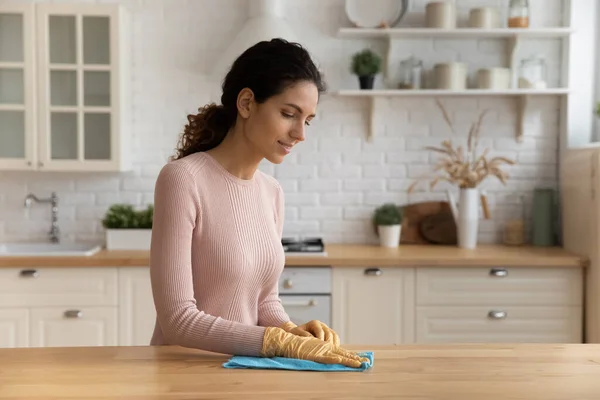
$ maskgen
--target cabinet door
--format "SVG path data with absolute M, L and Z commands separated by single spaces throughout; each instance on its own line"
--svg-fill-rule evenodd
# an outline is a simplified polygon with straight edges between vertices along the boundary
M 141 267 L 119 268 L 119 344 L 127 346 L 144 345 L 149 345 L 154 328 L 156 319 L 156 314 L 154 305 L 149 272 L 148 268 Z
M 33 4 L 8 4 L 3 2 L 0 6 L 0 170 L 29 170 L 35 168 L 36 160 L 34 151 L 36 134 L 34 99 L 34 20 Z
M 51 307 L 49 308 L 31 308 L 31 332 L 30 347 L 63 347 L 86 346 L 117 346 L 117 307 Z
M 414 338 L 414 270 L 410 268 L 374 268 L 334 267 L 333 272 L 332 311 L 333 329 L 337 331 L 343 344 L 370 345 L 389 345 L 412 342 Z
M 121 105 L 120 58 L 120 8 L 116 5 L 89 4 L 85 5 L 41 3 L 37 5 L 38 43 L 38 66 L 40 131 L 39 142 L 39 168 L 45 170 L 110 171 L 119 170 Z
M 27 347 L 29 343 L 29 314 L 27 309 L 21 308 L 16 308 L 12 309 L 0 309 L 0 348 Z

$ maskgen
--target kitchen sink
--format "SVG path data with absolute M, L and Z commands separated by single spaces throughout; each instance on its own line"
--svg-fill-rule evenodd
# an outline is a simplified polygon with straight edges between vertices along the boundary
M 0 256 L 91 256 L 98 252 L 103 247 L 99 244 L 81 243 L 68 242 L 64 243 L 36 242 L 26 243 L 0 243 Z

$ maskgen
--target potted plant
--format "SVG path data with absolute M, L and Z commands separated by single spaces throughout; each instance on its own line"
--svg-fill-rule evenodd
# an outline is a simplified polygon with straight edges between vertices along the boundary
M 151 239 L 153 215 L 154 210 L 153 205 L 149 205 L 145 209 L 139 210 L 135 210 L 133 206 L 128 204 L 115 204 L 109 208 L 102 222 L 106 235 L 106 248 L 110 250 L 149 250 Z
M 382 58 L 372 50 L 368 49 L 365 49 L 354 54 L 352 59 L 351 70 L 354 74 L 358 76 L 359 80 L 360 89 L 372 89 L 373 87 L 375 75 L 381 71 Z
M 401 208 L 392 203 L 387 203 L 376 208 L 373 217 L 373 221 L 377 228 L 380 244 L 382 247 L 398 247 L 399 245 L 401 233 L 402 213 Z

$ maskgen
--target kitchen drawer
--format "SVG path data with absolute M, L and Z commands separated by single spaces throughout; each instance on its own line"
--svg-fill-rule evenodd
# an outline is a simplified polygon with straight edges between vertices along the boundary
M 472 307 L 417 307 L 416 314 L 416 343 L 463 343 L 467 342 L 476 343 L 494 342 L 511 343 L 582 343 L 582 308 L 577 306 L 569 307 L 547 307 L 503 306 L 495 307 L 476 306 Z
M 30 347 L 65 347 L 88 346 L 114 346 L 118 344 L 117 339 L 118 307 L 40 307 L 31 309 L 30 336 Z
M 573 268 L 418 268 L 416 274 L 416 300 L 418 306 L 431 305 L 492 305 L 496 304 L 515 305 L 569 306 L 582 304 L 583 288 L 582 270 Z
M 113 306 L 117 305 L 117 268 L 40 268 L 36 269 L 20 268 L 1 268 L 0 273 L 0 307 L 53 306 L 72 305 L 83 306 L 94 305 L 99 306 L 104 305 Z
M 303 324 L 311 320 L 318 320 L 331 327 L 331 317 L 330 313 L 331 305 L 331 299 L 329 295 L 315 295 L 311 296 L 299 295 L 288 295 L 284 296 L 281 296 L 282 305 L 292 321 L 298 325 Z
M 328 267 L 285 267 L 281 275 L 279 281 L 279 294 L 329 294 L 331 291 L 331 269 Z

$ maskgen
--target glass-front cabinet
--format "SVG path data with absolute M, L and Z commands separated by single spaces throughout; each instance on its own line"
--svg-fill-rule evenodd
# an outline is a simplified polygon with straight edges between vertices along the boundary
M 32 169 L 36 160 L 35 148 L 36 142 L 35 129 L 36 115 L 34 85 L 35 68 L 34 63 L 34 8 L 30 5 L 15 5 L 0 6 L 0 165 L 6 169 Z
M 125 88 L 127 81 L 124 76 L 125 52 L 124 18 L 118 5 L 39 3 L 28 7 L 14 6 L 10 9 L 0 4 L 0 169 L 30 169 L 60 171 L 116 171 L 129 169 L 125 137 L 130 133 L 125 128 L 129 119 L 129 94 Z

